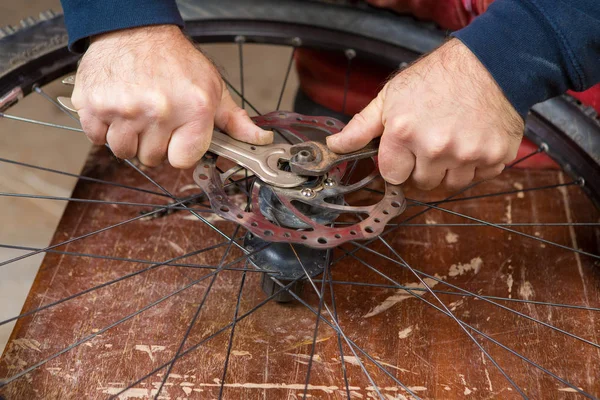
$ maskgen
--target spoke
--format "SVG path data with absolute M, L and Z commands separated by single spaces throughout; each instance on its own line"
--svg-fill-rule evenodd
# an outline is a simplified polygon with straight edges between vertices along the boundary
M 577 309 L 589 311 L 600 311 L 600 308 L 566 304 L 529 300 L 514 298 L 510 298 L 494 296 L 478 295 L 481 297 L 487 299 L 512 302 L 539 305 L 548 306 L 560 308 Z M 427 290 L 423 288 L 418 288 L 399 285 L 383 284 L 359 282 L 334 280 L 330 283 L 337 285 L 346 285 L 364 287 L 372 287 L 388 289 L 405 289 L 409 288 L 414 291 L 421 292 L 426 292 Z M 436 289 L 432 289 L 432 291 L 438 294 L 443 294 L 464 297 L 474 297 L 474 294 L 452 292 Z M 369 248 L 365 248 L 365 250 L 372 250 L 372 252 L 384 258 L 396 263 L 401 264 L 397 261 L 387 256 Z
M 412 220 L 430 211 L 434 206 L 430 204 L 427 208 L 405 219 L 391 228 L 385 231 L 380 235 L 365 242 L 366 246 L 374 242 L 379 238 L 393 232 L 401 226 L 405 225 Z M 505 169 L 509 169 L 530 158 L 542 152 L 546 151 L 547 146 L 543 145 L 537 148 L 538 149 L 508 165 Z M 449 200 L 486 181 L 484 180 L 475 182 L 453 194 L 444 199 L 444 201 Z M 350 254 L 344 254 L 332 262 L 334 264 L 340 261 L 359 250 L 359 248 L 356 248 L 350 251 Z
M 416 399 L 420 398 L 406 386 L 390 373 L 379 363 L 346 336 L 341 327 L 333 317 L 333 314 L 327 305 L 328 304 L 322 304 L 334 322 L 332 323 L 322 317 L 320 312 L 316 311 L 292 292 L 290 290 L 290 294 L 304 305 L 319 318 L 323 319 L 328 325 L 342 336 L 359 362 L 363 371 L 371 383 L 381 399 L 385 399 L 380 391 L 378 386 L 375 382 L 362 363 L 355 351 L 354 348 L 358 349 L 362 353 L 379 368 L 390 377 Z M 323 299 L 323 298 L 314 282 L 300 258 L 293 245 L 290 243 L 290 247 L 303 271 L 307 280 L 309 281 L 320 301 Z M 281 286 L 284 285 L 275 278 L 271 277 L 274 282 Z M 279 226 L 279 222 L 275 219 L 276 222 Z
M 340 353 L 340 357 L 341 365 L 344 381 L 346 392 L 346 396 L 348 400 L 352 399 L 351 398 L 347 373 L 341 336 L 338 332 L 336 335 L 337 336 L 338 348 Z M 328 282 L 331 298 L 331 302 L 334 320 L 338 326 L 339 322 L 337 311 L 334 289 L 332 282 L 332 277 L 331 270 L 332 269 L 328 268 Z M 330 265 L 331 259 L 331 249 L 328 249 L 327 257 L 326 261 L 326 265 Z
M 517 227 L 521 226 L 526 227 L 533 227 L 537 226 L 550 227 L 558 227 L 581 226 L 600 226 L 600 223 L 595 222 L 583 223 L 557 223 L 553 222 L 549 223 L 540 222 L 536 223 L 493 223 L 494 225 L 499 226 L 512 226 Z M 433 224 L 404 224 L 403 227 L 446 227 L 485 226 L 489 226 L 488 224 L 482 223 L 437 223 Z M 397 226 L 400 224 L 388 224 L 385 226 Z
M 0 322 L 0 326 L 5 324 L 55 306 L 65 302 L 100 289 L 125 280 L 162 266 L 179 260 L 221 247 L 223 244 L 214 245 L 204 249 L 195 251 L 173 258 L 161 263 L 153 264 L 152 266 L 133 272 L 110 281 L 108 281 L 51 303 L 26 312 L 19 315 Z M 240 257 L 226 265 L 230 267 L 241 261 L 243 261 L 249 257 L 262 251 L 269 246 L 268 245 L 253 252 Z M 262 270 L 262 272 L 270 272 L 268 271 Z M 216 269 L 213 267 L 209 269 Z
M 162 193 L 153 191 L 139 188 L 122 184 L 117 183 L 75 174 L 43 167 L 33 165 L 21 162 L 0 158 L 0 162 L 8 163 L 39 170 L 72 177 L 77 179 L 89 181 L 128 189 L 160 196 L 165 197 L 170 197 Z
M 579 181 L 572 181 L 570 182 L 543 186 L 530 188 L 519 189 L 507 191 L 492 193 L 452 199 L 436 201 L 428 202 L 423 203 L 431 206 L 431 204 L 436 205 L 453 202 L 458 202 L 470 200 L 477 199 L 500 196 L 503 195 L 534 191 L 538 191 L 557 188 L 575 185 L 579 184 Z M 408 201 L 415 202 L 413 199 L 407 199 Z M 417 204 L 420 206 L 422 204 Z
M 471 333 L 458 319 L 433 291 L 429 286 L 413 268 L 389 245 L 383 238 L 379 237 L 380 240 L 411 272 L 427 290 L 438 302 L 442 307 L 467 335 L 471 339 L 502 374 L 524 399 L 529 399 L 520 388 L 504 370 Z M 419 298 L 422 296 L 416 296 Z
M 312 346 L 311 347 L 311 351 L 307 368 L 307 372 L 305 382 L 304 393 L 303 398 L 307 399 L 308 389 L 313 362 L 317 343 L 319 327 L 320 318 L 323 306 L 325 285 L 325 278 L 329 271 L 329 264 L 325 264 L 325 269 L 323 273 L 321 284 L 321 290 L 319 298 L 319 303 L 317 311 L 317 316 L 314 329 Z
M 249 316 L 280 294 L 285 291 L 291 292 L 289 289 L 297 282 L 304 277 L 300 276 L 298 277 L 272 294 L 248 311 L 240 316 L 234 321 L 217 330 L 217 331 L 206 337 L 196 344 L 184 351 L 175 358 L 149 372 L 134 382 L 128 385 L 119 392 L 109 398 L 111 400 L 116 399 L 125 392 L 165 368 L 171 363 L 176 360 L 178 360 L 194 351 L 213 338 L 224 332 L 233 326 L 234 322 L 237 323 Z
M 216 270 L 194 281 L 175 291 L 149 304 L 137 311 L 128 315 L 113 323 L 83 338 L 52 355 L 14 375 L 0 382 L 0 388 L 5 386 L 11 382 L 29 373 L 50 361 L 63 354 L 96 337 L 117 326 L 131 319 L 149 309 L 182 292 L 215 274 Z
M 352 61 L 356 56 L 356 51 L 352 49 L 348 49 L 344 52 L 347 59 L 347 64 L 345 76 L 343 101 L 342 105 L 341 114 L 345 114 L 346 109 L 347 97 L 349 90 Z
M 361 359 L 357 354 L 355 350 L 357 350 L 362 354 L 380 370 L 410 394 L 415 399 L 420 400 L 420 397 L 415 394 L 411 389 L 407 387 L 401 382 L 380 363 L 352 340 L 347 337 L 340 326 L 334 318 L 332 322 L 320 315 L 321 320 L 337 333 L 339 333 L 342 337 L 354 355 L 364 373 L 370 381 L 374 389 L 381 395 L 380 398 L 384 399 L 370 375 L 364 366 Z M 290 295 L 312 313 L 318 315 L 316 310 L 311 307 L 308 303 L 292 291 L 287 291 Z M 318 295 L 319 292 L 309 275 L 306 276 Z M 284 284 L 275 278 L 271 278 L 275 283 L 282 288 Z M 332 314 L 326 303 L 324 306 L 330 317 Z
M 523 318 L 527 319 L 575 339 L 600 349 L 600 345 L 569 332 L 535 318 L 490 300 L 486 296 L 482 296 L 459 287 L 434 276 L 410 267 L 405 261 L 399 262 L 372 249 L 367 249 L 372 253 L 403 267 L 413 270 L 420 275 L 424 276 L 444 285 L 460 291 L 461 295 L 468 295 L 494 305 L 506 311 L 508 311 Z M 398 257 L 396 251 L 386 241 L 382 240 L 385 246 Z
M 460 213 L 430 204 L 422 203 L 417 201 L 413 201 L 418 204 L 422 205 L 454 215 L 477 222 L 482 224 L 500 229 L 541 242 L 547 244 L 591 257 L 593 258 L 600 259 L 600 255 L 593 254 L 582 250 L 577 249 L 564 245 L 541 238 L 522 232 L 518 231 L 502 226 L 473 217 Z
M 0 267 L 32 256 L 61 246 L 69 244 L 74 242 L 112 229 L 132 222 L 154 214 L 167 209 L 171 208 L 171 206 L 166 206 L 161 208 L 151 211 L 106 227 L 85 234 L 47 247 L 39 250 L 33 251 L 17 257 L 7 260 L 0 262 Z M 174 203 L 172 206 L 182 205 L 186 200 L 185 200 Z
M 246 39 L 245 37 L 240 35 L 235 37 L 235 41 L 238 46 L 238 53 L 240 73 L 241 90 L 241 94 L 242 104 L 240 108 L 245 109 L 245 96 L 244 73 L 244 64 L 243 49 L 243 45 Z
M 299 38 L 294 38 L 294 46 L 292 51 L 288 62 L 286 71 L 281 90 L 279 96 L 277 104 L 275 110 L 279 110 L 287 84 L 290 72 L 291 71 L 297 47 L 301 43 Z
M 222 376 L 219 390 L 219 394 L 218 398 L 221 399 L 222 397 L 227 374 L 230 357 L 235 333 L 235 329 L 237 324 L 237 320 L 241 304 L 241 299 L 245 282 L 246 276 L 245 271 L 242 276 L 238 293 L 231 330 L 226 353 L 226 357 Z M 246 261 L 246 268 L 248 264 L 248 261 Z
M 232 247 L 232 245 L 241 225 L 238 225 L 235 230 L 230 241 L 229 240 L 228 246 L 224 253 L 214 274 L 205 291 L 202 299 L 182 339 L 171 364 L 168 367 L 155 396 L 153 400 L 157 400 L 174 366 L 177 359 L 176 357 L 181 353 L 188 338 L 200 314 L 214 284 L 219 274 L 223 269 L 223 265 Z
M 130 263 L 155 264 L 156 261 L 141 259 L 135 259 L 120 257 L 100 255 L 85 253 L 51 250 L 47 250 L 45 253 L 59 254 L 80 257 L 126 262 Z M 199 269 L 215 269 L 215 267 L 210 265 L 193 264 L 185 263 L 168 263 L 164 265 L 184 268 Z M 16 250 L 25 250 L 29 251 L 36 250 L 42 250 L 39 248 L 4 244 L 0 244 L 0 248 L 4 248 Z M 265 272 L 265 270 L 248 269 L 232 268 L 225 268 L 226 270 L 230 270 L 252 272 Z M 204 251 L 211 250 L 225 246 L 229 243 L 225 242 L 202 249 Z M 275 274 L 279 274 L 279 272 L 267 270 L 268 273 Z M 237 241 L 241 240 L 245 237 L 237 237 Z M 50 267 L 43 267 L 42 270 L 48 269 Z
M 248 99 L 239 92 L 225 77 L 222 77 L 223 80 L 229 88 L 249 106 L 256 114 L 261 115 L 262 115 L 262 113 L 258 111 L 258 109 L 252 105 L 252 103 L 248 101 Z
M 328 313 L 336 325 L 339 329 L 338 331 L 344 338 L 353 353 L 360 364 L 361 368 L 379 396 L 383 400 L 385 400 L 378 386 L 366 369 L 363 364 L 362 361 L 350 344 L 349 340 L 335 319 L 333 319 L 333 314 L 325 303 L 325 307 Z M 295 257 L 302 269 L 305 276 L 310 283 L 319 299 L 321 308 L 323 305 L 323 294 L 319 292 L 314 282 L 304 264 L 300 258 L 293 244 L 289 242 L 289 245 Z M 392 377 L 397 383 L 414 396 L 416 396 L 409 389 L 398 380 Z M 309 307 L 310 310 L 316 314 L 317 318 L 321 318 L 321 310 L 315 312 Z M 283 284 L 273 277 L 270 277 L 273 281 L 281 286 Z M 280 222 L 274 215 L 274 222 L 279 226 L 281 226 Z M 291 291 L 290 294 L 297 298 Z M 324 285 L 322 282 L 322 290 Z M 310 379 L 308 375 L 306 379 Z M 330 323 L 329 325 L 333 327 Z M 384 369 L 385 372 L 388 372 Z
M 3 117 L 9 119 L 46 126 L 50 127 L 79 132 L 83 133 L 84 131 L 80 128 L 75 128 L 67 126 L 45 122 L 32 119 L 14 116 L 0 113 L 0 117 Z M 125 163 L 134 169 L 150 182 L 166 194 L 170 194 L 167 190 L 155 181 L 148 175 L 129 160 L 123 160 Z M 110 145 L 106 144 L 104 145 L 110 150 Z M 173 199 L 177 198 L 171 195 Z
M 70 110 L 67 109 L 47 94 L 45 93 L 41 87 L 36 84 L 35 84 L 33 88 L 36 93 L 40 95 L 45 99 L 56 107 L 60 110 L 66 115 L 70 118 L 75 121 L 80 125 L 80 123 L 79 119 L 75 116 L 73 114 Z
M 24 198 L 39 199 L 61 201 L 76 202 L 100 204 L 129 206 L 149 208 L 158 208 L 163 209 L 170 204 L 157 204 L 145 203 L 125 202 L 105 200 L 74 198 L 67 197 L 51 196 L 28 194 L 14 193 L 0 192 L 0 197 L 7 197 Z M 189 208 L 190 209 L 198 212 L 207 213 L 215 213 L 211 208 Z M 179 207 L 173 207 L 169 209 L 180 210 L 188 210 L 188 208 Z
M 459 319 L 460 324 L 469 329 L 502 348 L 545 373 L 587 397 L 595 400 L 596 398 L 574 385 L 553 373 L 526 357 L 517 352 L 479 330 Z M 408 287 L 404 287 L 394 280 L 376 269 L 369 264 L 359 258 L 355 255 L 343 249 L 341 249 L 351 257 L 355 259 L 367 267 L 394 284 L 399 288 L 402 288 L 428 305 L 447 316 L 450 317 L 450 314 L 424 298 L 418 294 L 414 294 L 415 288 Z
M 16 116 L 10 115 L 0 112 L 0 118 L 4 118 L 21 122 L 24 122 L 43 126 L 61 129 L 71 131 L 79 132 L 83 132 L 83 129 L 68 126 L 57 124 L 32 119 Z
M 489 180 L 480 180 L 472 183 L 466 187 L 449 196 L 441 201 L 448 201 L 455 198 L 461 194 Z M 510 169 L 522 162 L 544 151 L 544 147 L 540 146 L 539 148 L 527 155 L 517 160 L 505 167 L 505 170 Z M 433 205 L 428 205 L 426 209 L 402 221 L 400 224 L 404 224 L 424 214 L 433 209 Z M 386 234 L 389 232 L 384 232 L 381 236 Z
M 358 164 L 358 160 L 354 160 L 345 180 L 345 184 L 348 185 L 355 171 Z M 381 194 L 385 194 L 386 193 L 382 192 L 372 189 L 370 189 L 366 187 L 362 187 L 361 190 L 369 191 L 373 191 Z
M 154 180 L 147 174 L 138 167 L 132 162 L 130 160 L 124 159 L 126 160 L 121 160 L 125 162 L 125 163 L 136 171 L 152 184 L 174 200 L 180 200 L 175 196 L 173 195 L 168 191 L 161 185 Z M 107 143 L 105 145 L 110 151 L 110 148 Z

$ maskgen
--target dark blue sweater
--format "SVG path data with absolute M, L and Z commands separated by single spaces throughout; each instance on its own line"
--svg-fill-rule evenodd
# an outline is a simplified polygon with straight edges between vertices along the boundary
M 524 116 L 532 105 L 570 90 L 583 91 L 600 81 L 600 0 L 496 0 L 487 11 L 466 27 L 453 34 L 470 48 L 491 73 L 517 111 Z M 84 51 L 86 39 L 95 34 L 138 26 L 162 24 L 184 25 L 174 0 L 61 0 L 63 7 L 72 51 Z

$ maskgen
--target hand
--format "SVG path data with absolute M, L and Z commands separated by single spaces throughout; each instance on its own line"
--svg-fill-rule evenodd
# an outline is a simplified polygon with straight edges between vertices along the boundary
M 515 159 L 524 129 L 524 122 L 506 98 L 490 74 L 470 50 L 457 39 L 453 39 L 400 73 L 387 83 L 376 98 L 365 109 L 355 116 L 341 132 L 327 138 L 328 145 L 334 152 L 345 153 L 360 149 L 375 137 L 382 135 L 378 156 L 379 168 L 384 179 L 393 184 L 400 184 L 410 179 L 419 189 L 430 190 L 442 184 L 452 189 L 465 187 L 474 180 L 490 179 L 501 173 L 507 163 Z
M 94 144 L 101 145 L 107 143 L 118 158 L 128 159 L 137 156 L 142 163 L 149 166 L 156 166 L 168 157 L 169 164 L 177 168 L 191 168 L 208 149 L 214 125 L 236 139 L 259 145 L 272 142 L 273 134 L 254 125 L 247 113 L 235 104 L 215 67 L 183 34 L 177 26 L 164 25 L 138 28 L 112 32 L 94 37 L 78 68 L 72 101 L 79 114 L 82 127 L 88 137 Z

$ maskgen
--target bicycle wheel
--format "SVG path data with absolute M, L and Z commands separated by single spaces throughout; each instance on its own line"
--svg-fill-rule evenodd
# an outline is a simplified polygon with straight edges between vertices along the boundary
M 51 246 L 37 250 L 14 244 L 1 245 L 24 250 L 22 256 L 0 262 L 0 268 L 8 268 L 17 260 L 42 252 L 47 254 L 21 315 L 2 322 L 19 321 L 0 365 L 0 393 L 9 398 L 383 398 L 561 398 L 565 396 L 599 397 L 600 393 L 596 314 L 600 309 L 598 264 L 598 212 L 591 203 L 598 200 L 600 126 L 595 115 L 564 96 L 536 106 L 528 117 L 526 135 L 541 147 L 528 157 L 547 152 L 563 171 L 507 170 L 501 178 L 471 187 L 468 193 L 421 192 L 406 187 L 407 211 L 393 218 L 365 215 L 363 205 L 381 201 L 384 184 L 378 176 L 339 199 L 361 210 L 309 216 L 339 227 L 358 224 L 356 214 L 385 226 L 359 232 L 369 240 L 346 240 L 337 247 L 319 249 L 267 239 L 271 235 L 241 234 L 253 226 L 234 223 L 194 183 L 192 171 L 179 172 L 165 166 L 146 171 L 133 163 L 115 163 L 106 150 L 96 150 L 71 199 L 46 197 L 39 201 L 70 201 Z M 441 43 L 443 34 L 429 25 L 375 10 L 301 1 L 221 1 L 180 1 L 189 34 L 200 43 L 228 43 L 242 55 L 252 47 L 247 43 L 286 45 L 308 47 L 340 52 L 352 49 L 357 55 L 388 66 L 410 61 Z M 62 17 L 55 16 L 0 39 L 0 102 L 5 118 L 16 118 L 7 112 L 10 105 L 31 93 L 44 95 L 42 86 L 75 70 L 77 58 L 67 52 Z M 269 192 L 260 191 L 252 175 L 219 157 L 217 167 L 231 171 L 223 185 L 224 196 L 243 209 L 258 196 L 275 210 L 264 217 L 272 222 L 287 217 Z M 335 119 L 308 119 L 294 122 L 302 127 L 298 135 L 281 135 L 291 141 L 316 132 L 340 129 Z M 366 178 L 373 167 L 369 163 L 340 172 L 336 184 L 347 187 Z M 258 124 L 267 124 L 305 117 L 280 112 L 254 117 Z M 251 93 L 241 86 L 237 91 L 249 107 L 255 107 Z M 281 71 L 282 92 L 291 61 Z M 28 194 L 1 193 L 6 197 L 24 197 Z M 286 298 L 294 299 L 289 305 L 275 303 Z M 304 229 L 295 219 L 286 225 Z

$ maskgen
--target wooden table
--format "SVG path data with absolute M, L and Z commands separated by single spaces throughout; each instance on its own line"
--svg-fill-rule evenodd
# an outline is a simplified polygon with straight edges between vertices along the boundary
M 598 260 L 489 226 L 444 226 L 440 224 L 473 222 L 434 209 L 410 222 L 426 225 L 401 227 L 385 237 L 411 267 L 439 278 L 441 282 L 426 280 L 432 288 L 456 294 L 437 294 L 456 317 L 595 396 L 600 396 L 600 352 L 597 348 L 446 285 L 450 284 L 480 295 L 600 307 L 600 272 Z M 94 336 L 0 389 L 6 400 L 106 398 L 169 361 L 175 354 L 209 284 L 210 277 L 153 306 L 148 305 L 208 275 L 211 270 L 163 265 L 20 319 L 0 363 L 0 377 L 10 377 L 86 337 Z M 393 284 L 349 256 L 332 267 L 336 307 L 343 332 L 393 376 L 421 398 L 520 399 L 516 390 L 453 319 L 446 316 L 404 290 L 346 284 L 341 281 Z M 226 399 L 302 399 L 316 320 L 315 314 L 297 302 L 279 304 L 271 301 L 236 324 L 223 394 Z M 54 250 L 161 262 L 226 240 L 184 210 L 159 218 L 139 220 L 60 247 Z M 576 185 L 539 191 L 523 192 L 439 205 L 455 211 L 494 222 L 599 222 L 599 214 Z M 125 275 L 148 268 L 151 264 L 47 253 L 22 312 L 31 310 Z M 227 328 L 176 362 L 159 398 L 208 399 L 218 396 L 231 330 Z M 183 349 L 187 349 L 232 323 L 243 272 L 227 270 L 219 273 Z M 334 330 L 321 320 L 307 394 L 316 399 L 346 398 L 338 338 Z M 573 390 L 470 330 L 480 344 L 531 399 L 581 398 Z M 141 207 L 70 202 L 52 241 L 56 244 L 139 215 Z M 600 336 L 600 312 L 499 300 L 495 302 L 596 343 Z M 386 399 L 411 398 L 404 389 L 377 366 L 342 343 L 352 399 L 379 398 L 372 384 L 362 370 L 357 354 Z M 541 238 L 600 255 L 600 233 L 597 227 L 527 226 L 510 228 Z M 513 170 L 466 193 L 470 195 L 499 192 L 570 181 L 558 171 Z M 157 189 L 132 169 L 115 161 L 102 149 L 91 155 L 84 175 L 152 190 Z M 143 203 L 165 203 L 164 197 L 81 180 L 72 197 Z M 395 256 L 379 241 L 370 246 L 389 259 L 361 250 L 355 254 L 397 283 L 423 289 L 413 273 L 393 262 Z M 177 171 L 165 166 L 147 172 L 179 197 L 199 192 L 192 184 L 190 171 Z M 239 312 L 241 316 L 267 297 L 261 290 L 261 272 L 246 272 Z M 124 399 L 150 398 L 164 376 L 164 368 L 120 396 Z M 218 265 L 226 246 L 178 261 L 190 264 Z M 301 296 L 315 311 L 320 301 L 308 283 Z M 441 199 L 444 192 L 426 194 L 409 189 L 406 196 L 419 199 Z M 228 235 L 234 232 L 232 224 L 203 213 Z M 146 310 L 107 330 L 108 326 L 146 306 Z M 228 262 L 243 255 L 235 246 L 227 257 Z M 421 298 L 439 306 L 432 294 L 420 291 Z M 331 310 L 329 289 L 324 295 Z M 409 208 L 406 215 L 414 214 L 419 208 Z M 345 254 L 336 249 L 334 259 Z

